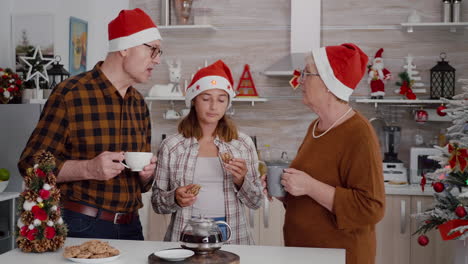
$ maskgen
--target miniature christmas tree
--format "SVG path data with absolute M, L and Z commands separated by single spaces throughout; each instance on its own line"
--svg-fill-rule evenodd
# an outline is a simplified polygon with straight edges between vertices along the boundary
M 55 162 L 53 155 L 48 152 L 40 151 L 34 158 L 34 167 L 28 169 L 24 178 L 26 189 L 20 194 L 18 211 L 19 215 L 17 226 L 17 243 L 19 248 L 25 252 L 36 252 L 55 251 L 63 246 L 67 235 L 67 228 L 62 219 L 59 206 L 60 196 L 60 191 L 56 186 L 56 178 L 54 174 Z
M 252 76 L 250 72 L 250 68 L 248 64 L 245 64 L 243 73 L 242 73 L 237 89 L 237 97 L 258 97 L 258 96 Z
M 448 128 L 447 135 L 449 142 L 445 147 L 437 147 L 442 153 L 438 156 L 429 156 L 440 164 L 441 168 L 425 176 L 434 180 L 433 187 L 436 192 L 435 197 L 435 206 L 423 213 L 417 215 L 416 217 L 422 221 L 416 233 L 423 234 L 435 228 L 439 229 L 441 235 L 444 240 L 459 239 L 464 239 L 468 237 L 468 216 L 467 214 L 468 204 L 468 166 L 468 79 L 460 80 L 463 84 L 462 93 L 453 97 L 454 100 L 441 99 L 447 104 L 447 109 L 442 110 L 452 119 L 453 125 Z M 458 189 L 460 194 L 456 195 L 451 192 L 454 188 Z M 427 240 L 427 236 L 421 235 L 422 240 Z

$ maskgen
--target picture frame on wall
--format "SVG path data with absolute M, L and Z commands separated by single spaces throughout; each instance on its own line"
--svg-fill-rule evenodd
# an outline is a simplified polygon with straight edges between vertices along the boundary
M 54 58 L 54 15 L 49 13 L 23 13 L 21 14 L 13 14 L 11 18 L 12 19 L 11 23 L 12 27 L 11 31 L 12 37 L 12 47 L 14 47 L 14 59 L 15 71 L 24 73 L 25 69 L 19 58 L 21 56 L 32 56 L 37 46 L 40 46 L 43 57 L 50 58 Z
M 69 40 L 69 68 L 70 76 L 76 75 L 85 71 L 86 71 L 87 61 L 87 50 L 88 28 L 88 23 L 84 20 L 74 17 L 70 17 Z

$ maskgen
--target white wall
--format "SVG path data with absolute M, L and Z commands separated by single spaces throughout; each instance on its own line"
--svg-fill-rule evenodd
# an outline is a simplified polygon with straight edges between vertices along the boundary
M 105 56 L 107 52 L 107 24 L 114 18 L 115 18 L 120 10 L 129 8 L 129 0 L 82 0 L 78 1 L 70 0 L 0 0 L 1 7 L 0 14 L 0 40 L 0 67 L 10 67 L 14 66 L 14 50 L 11 38 L 6 36 L 11 36 L 11 18 L 12 14 L 26 14 L 30 13 L 49 14 L 54 14 L 54 53 L 62 58 L 61 62 L 68 70 L 69 42 L 69 18 L 72 16 L 82 19 L 88 22 L 88 52 L 87 69 L 91 69 L 97 61 L 102 60 Z

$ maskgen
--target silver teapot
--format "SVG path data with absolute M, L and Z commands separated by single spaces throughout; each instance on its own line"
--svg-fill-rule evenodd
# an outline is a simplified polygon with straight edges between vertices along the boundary
M 190 219 L 187 224 L 182 231 L 180 239 L 182 248 L 189 249 L 193 251 L 197 254 L 206 254 L 211 253 L 221 248 L 223 244 L 230 240 L 231 234 L 231 227 L 226 222 L 222 221 L 215 221 L 208 218 L 200 217 Z M 228 230 L 228 236 L 226 240 L 223 240 L 222 233 L 220 228 L 217 224 L 222 224 L 227 226 Z

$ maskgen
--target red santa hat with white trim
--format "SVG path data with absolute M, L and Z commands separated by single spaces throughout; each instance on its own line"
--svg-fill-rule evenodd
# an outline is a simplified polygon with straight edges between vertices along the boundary
M 341 100 L 348 101 L 350 96 L 366 72 L 368 57 L 357 45 L 350 43 L 346 43 L 338 46 L 330 46 L 318 48 L 313 50 L 312 53 L 320 77 L 330 91 Z
M 210 65 L 199 70 L 194 76 L 186 91 L 185 99 L 187 107 L 191 107 L 192 101 L 196 96 L 203 92 L 207 90 L 215 89 L 219 89 L 223 90 L 227 92 L 229 96 L 229 107 L 231 106 L 232 100 L 236 95 L 234 89 L 234 83 L 231 71 L 229 67 L 221 60 L 219 60 L 214 63 Z
M 374 58 L 373 61 L 374 62 L 378 59 L 382 60 L 382 54 L 384 50 L 383 48 L 380 48 L 376 53 Z
M 131 10 L 122 10 L 117 17 L 108 24 L 109 52 L 118 51 L 137 46 L 149 42 L 162 39 L 158 29 L 152 20 L 143 10 L 138 8 Z

